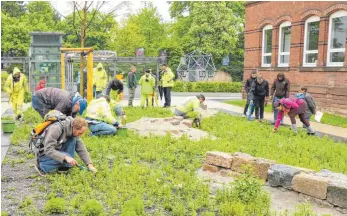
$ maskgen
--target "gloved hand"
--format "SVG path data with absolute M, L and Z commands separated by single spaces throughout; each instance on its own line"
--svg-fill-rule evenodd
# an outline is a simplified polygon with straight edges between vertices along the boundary
M 274 128 L 273 131 L 273 133 L 277 133 L 277 128 Z

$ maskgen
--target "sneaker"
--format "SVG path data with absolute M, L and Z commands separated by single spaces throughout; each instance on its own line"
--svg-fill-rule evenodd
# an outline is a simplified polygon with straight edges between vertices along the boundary
M 23 116 L 19 115 L 16 117 L 16 120 L 22 119 L 20 118 Z
M 39 165 L 35 165 L 34 167 L 40 176 L 44 177 L 46 174 L 40 167 Z
M 246 117 L 245 113 L 244 115 L 243 113 L 242 117 Z
M 309 133 L 311 132 L 307 132 L 307 135 L 311 135 L 314 136 L 315 134 L 315 132 Z

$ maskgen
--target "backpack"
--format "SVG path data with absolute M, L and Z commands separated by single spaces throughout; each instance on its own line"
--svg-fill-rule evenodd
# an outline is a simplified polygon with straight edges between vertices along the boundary
M 62 126 L 61 121 L 65 120 L 67 117 L 66 115 L 57 110 L 52 110 L 46 114 L 44 118 L 44 121 L 33 128 L 31 132 L 31 138 L 29 144 L 29 148 L 33 149 L 32 148 L 33 144 L 39 150 L 43 149 L 43 143 L 48 127 L 53 124 L 57 122 L 59 123 L 63 130 L 62 134 L 59 136 L 58 141 L 58 143 L 64 131 L 63 127 Z

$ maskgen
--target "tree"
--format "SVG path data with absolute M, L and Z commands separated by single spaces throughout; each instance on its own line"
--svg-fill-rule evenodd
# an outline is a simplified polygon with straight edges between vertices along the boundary
M 25 14 L 26 10 L 25 6 L 23 3 L 25 2 L 15 1 L 2 1 L 1 4 L 1 12 L 7 14 L 7 16 L 12 17 L 17 17 L 17 18 Z
M 27 12 L 24 16 L 26 17 L 28 24 L 31 28 L 32 31 L 51 31 L 56 29 L 56 25 L 59 23 L 60 19 L 57 19 L 55 12 L 51 6 L 49 2 L 39 1 L 31 1 L 33 2 L 29 2 L 26 6 L 27 10 Z

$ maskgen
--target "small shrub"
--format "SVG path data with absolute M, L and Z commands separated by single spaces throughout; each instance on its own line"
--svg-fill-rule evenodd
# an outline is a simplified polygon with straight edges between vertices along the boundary
M 30 92 L 25 92 L 24 97 L 24 102 L 27 103 L 31 102 L 32 96 Z
M 172 90 L 172 91 L 177 92 L 233 92 L 231 93 L 241 92 L 242 86 L 243 85 L 239 82 L 187 82 L 177 81 L 179 82 L 175 82 L 175 84 Z
M 7 72 L 2 71 L 1 74 L 1 91 L 2 91 L 6 90 L 4 89 L 5 83 L 9 75 Z
M 104 209 L 101 203 L 93 199 L 92 200 L 88 200 L 81 208 L 81 212 L 86 216 L 98 216 L 105 215 Z
M 41 118 L 40 114 L 31 107 L 29 107 L 23 114 L 23 121 L 28 124 L 37 124 L 41 122 L 42 122 L 42 118 Z
M 63 214 L 66 210 L 66 203 L 64 199 L 60 198 L 53 198 L 49 200 L 48 200 L 45 206 L 44 211 L 44 212 L 52 214 L 58 213 Z
M 122 212 L 121 216 L 126 216 L 135 215 L 140 216 L 144 215 L 144 205 L 142 199 L 138 198 L 133 198 L 124 203 L 124 204 L 122 208 Z
M 33 200 L 29 197 L 27 197 L 23 200 L 22 201 L 19 206 L 19 208 L 26 208 L 30 206 L 31 204 L 32 206 Z
M 1 211 L 1 216 L 8 216 L 9 214 L 7 212 Z
M 24 142 L 26 142 L 28 141 L 30 137 L 30 133 L 32 128 L 28 125 L 26 124 L 24 124 L 20 126 L 15 128 L 14 132 L 11 134 L 10 139 L 10 143 L 14 145 L 18 145 Z
M 295 212 L 291 215 L 296 216 L 303 216 L 301 215 L 310 216 L 316 216 L 319 214 L 314 213 L 310 204 L 308 203 L 305 203 L 297 205 L 295 207 Z

